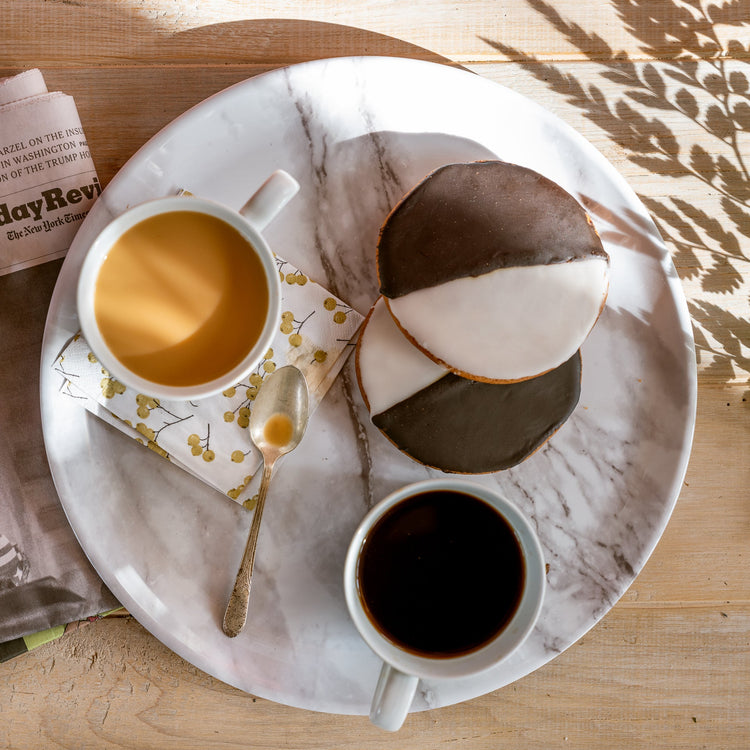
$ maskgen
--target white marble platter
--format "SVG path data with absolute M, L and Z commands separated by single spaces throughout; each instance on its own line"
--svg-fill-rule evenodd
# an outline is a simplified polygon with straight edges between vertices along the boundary
M 184 189 L 238 207 L 276 167 L 290 171 L 303 190 L 265 233 L 274 250 L 365 314 L 377 296 L 374 251 L 380 225 L 394 203 L 432 168 L 451 162 L 497 157 L 533 168 L 561 184 L 589 209 L 613 262 L 608 306 L 583 349 L 582 396 L 577 410 L 550 442 L 519 467 L 475 480 L 498 488 L 531 518 L 539 533 L 549 566 L 547 592 L 539 625 L 516 656 L 477 677 L 421 684 L 413 710 L 449 705 L 496 689 L 540 667 L 576 641 L 610 609 L 640 571 L 670 517 L 688 461 L 694 422 L 696 383 L 692 333 L 678 278 L 655 228 L 639 200 L 607 161 L 578 134 L 528 99 L 471 73 L 422 61 L 364 57 L 311 62 L 263 74 L 217 94 L 183 115 L 146 144 L 108 186 L 81 228 L 63 266 L 50 309 L 42 360 L 42 410 L 48 456 L 60 498 L 76 535 L 100 576 L 131 613 L 162 642 L 199 668 L 250 693 L 290 705 L 334 713 L 366 713 L 380 665 L 350 624 L 341 587 L 346 546 L 359 520 L 373 503 L 403 484 L 437 474 L 401 455 L 370 423 L 353 374 L 353 357 L 315 414 L 303 444 L 280 465 L 264 516 L 248 626 L 238 639 L 226 639 L 219 626 L 250 523 L 250 513 L 95 418 L 59 393 L 60 380 L 50 367 L 66 342 L 78 329 L 73 290 L 88 245 L 100 227 L 131 204 Z

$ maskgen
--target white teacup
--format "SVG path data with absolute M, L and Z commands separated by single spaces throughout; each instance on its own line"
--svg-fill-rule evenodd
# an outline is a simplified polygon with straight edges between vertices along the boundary
M 275 171 L 238 212 L 218 203 L 187 195 L 155 199 L 133 207 L 108 224 L 92 243 L 81 269 L 77 291 L 77 307 L 82 332 L 94 355 L 113 377 L 142 394 L 169 400 L 196 400 L 216 394 L 242 381 L 260 362 L 272 343 L 280 318 L 281 297 L 279 276 L 273 253 L 260 232 L 299 190 L 299 184 L 283 170 Z
M 466 480 L 441 478 L 409 485 L 391 494 L 372 509 L 361 522 L 349 546 L 344 569 L 344 591 L 349 612 L 363 639 L 384 662 L 372 701 L 370 719 L 377 726 L 392 732 L 400 728 L 409 710 L 420 678 L 438 680 L 465 677 L 492 667 L 516 651 L 532 630 L 541 609 L 545 587 L 545 566 L 542 548 L 530 523 L 514 505 L 494 491 Z M 455 518 L 457 527 L 464 524 L 463 533 L 473 566 L 475 554 L 471 549 L 475 519 L 481 521 L 476 537 L 493 538 L 486 528 L 496 526 L 514 548 L 512 560 L 521 559 L 523 573 L 518 576 L 517 586 L 508 588 L 499 575 L 477 570 L 477 575 L 485 574 L 484 584 L 489 602 L 505 586 L 509 605 L 498 625 L 472 647 L 444 652 L 423 649 L 388 631 L 378 612 L 384 607 L 375 600 L 388 596 L 388 586 L 401 587 L 399 567 L 408 558 L 399 547 L 386 545 L 370 563 L 373 573 L 367 573 L 367 557 L 378 544 L 378 537 L 401 540 L 414 534 L 429 537 L 424 531 L 434 518 L 441 519 L 431 506 L 431 499 L 440 493 L 448 493 L 450 503 L 444 506 L 442 520 Z M 391 567 L 390 577 L 374 595 L 368 594 L 367 575 L 380 576 L 378 561 Z M 449 564 L 451 553 L 444 544 L 445 539 L 438 537 L 441 543 L 434 548 L 446 551 L 440 565 Z M 468 513 L 460 519 L 463 496 L 478 513 Z M 402 608 L 401 617 L 419 620 L 422 609 L 415 614 Z M 497 562 L 498 570 L 517 570 L 503 560 Z M 420 587 L 414 587 L 415 598 L 421 593 Z M 502 518 L 498 524 L 493 512 Z M 425 625 L 430 633 L 431 619 Z M 484 508 L 474 505 L 479 500 Z M 404 570 L 404 579 L 411 574 Z

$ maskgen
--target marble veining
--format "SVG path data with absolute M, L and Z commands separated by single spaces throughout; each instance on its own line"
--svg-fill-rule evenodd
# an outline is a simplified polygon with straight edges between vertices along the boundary
M 582 399 L 569 421 L 527 461 L 507 471 L 474 477 L 476 482 L 496 487 L 528 515 L 540 535 L 549 569 L 547 594 L 538 626 L 520 650 L 502 664 L 469 679 L 421 683 L 414 710 L 444 706 L 494 690 L 538 668 L 571 645 L 609 610 L 641 570 L 669 518 L 689 456 L 695 408 L 695 371 L 690 326 L 673 267 L 648 215 L 627 185 L 587 142 L 538 106 L 474 74 L 430 63 L 389 58 L 341 58 L 272 71 L 214 96 L 158 134 L 120 171 L 92 210 L 67 257 L 53 298 L 44 346 L 42 394 L 45 440 L 57 488 L 69 519 L 91 561 L 113 591 L 151 632 L 198 667 L 244 690 L 291 705 L 338 713 L 366 713 L 380 665 L 349 622 L 342 591 L 343 560 L 349 540 L 365 510 L 398 486 L 439 474 L 400 454 L 371 423 L 358 389 L 352 357 L 316 412 L 301 446 L 281 462 L 263 521 L 248 626 L 234 641 L 222 635 L 220 623 L 251 517 L 246 511 L 59 396 L 51 364 L 77 326 L 73 289 L 87 245 L 107 220 L 134 203 L 184 187 L 238 208 L 273 168 L 285 168 L 302 184 L 301 193 L 265 232 L 273 249 L 364 314 L 378 296 L 374 249 L 382 221 L 402 195 L 434 168 L 449 162 L 502 157 L 537 170 L 556 180 L 589 206 L 613 261 L 609 303 L 583 349 Z

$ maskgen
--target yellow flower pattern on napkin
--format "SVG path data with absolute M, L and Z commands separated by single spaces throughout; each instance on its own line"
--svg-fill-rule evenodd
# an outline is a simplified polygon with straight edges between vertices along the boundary
M 286 261 L 277 257 L 276 262 L 282 285 L 282 314 L 272 346 L 249 376 L 216 396 L 193 402 L 167 402 L 129 389 L 103 368 L 80 335 L 75 336 L 53 365 L 63 379 L 62 395 L 75 398 L 81 405 L 166 459 L 197 476 L 233 500 L 253 508 L 252 498 L 246 498 L 249 485 L 261 463 L 261 456 L 251 443 L 248 428 L 253 402 L 266 375 L 287 364 L 299 366 L 307 381 L 311 410 L 317 407 L 353 349 L 353 340 L 363 320 L 361 315 Z

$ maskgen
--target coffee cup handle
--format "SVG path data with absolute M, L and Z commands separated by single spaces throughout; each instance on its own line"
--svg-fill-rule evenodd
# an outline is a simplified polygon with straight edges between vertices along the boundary
M 300 189 L 298 182 L 284 170 L 275 170 L 240 210 L 240 214 L 244 217 L 259 231 L 263 230 Z
M 415 676 L 406 674 L 387 663 L 383 663 L 375 692 L 373 696 L 369 717 L 373 724 L 388 731 L 396 731 L 401 727 L 407 715 L 415 693 L 419 679 Z

